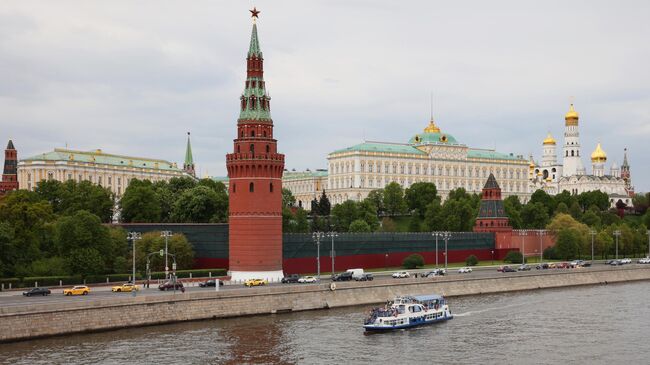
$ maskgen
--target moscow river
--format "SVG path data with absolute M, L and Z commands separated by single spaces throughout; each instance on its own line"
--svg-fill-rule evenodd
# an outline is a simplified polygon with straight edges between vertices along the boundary
M 633 283 L 455 298 L 450 298 L 449 303 L 456 318 L 448 322 L 420 328 L 389 333 L 365 335 L 361 326 L 363 318 L 369 307 L 359 307 L 186 323 L 100 333 L 69 336 L 0 345 L 0 364 L 279 364 L 426 364 L 433 363 L 454 364 L 501 363 L 547 364 L 568 363 L 591 364 L 646 364 L 650 359 L 650 282 Z M 123 314 L 137 316 L 138 312 Z

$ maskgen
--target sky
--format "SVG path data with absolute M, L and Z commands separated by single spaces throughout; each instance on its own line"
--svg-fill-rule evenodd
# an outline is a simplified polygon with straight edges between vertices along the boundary
M 293 1 L 171 0 L 59 1 L 3 0 L 0 4 L 0 142 L 12 138 L 21 158 L 64 147 L 170 160 L 183 164 L 187 134 L 190 130 L 196 170 L 203 176 L 226 176 L 225 154 L 232 151 L 241 94 L 245 79 L 245 61 L 252 26 L 249 10 L 254 4 L 261 12 L 257 27 L 265 62 L 265 75 L 279 152 L 284 153 L 287 170 L 327 168 L 327 153 L 365 141 L 406 142 L 429 123 L 432 93 L 434 118 L 441 129 L 471 148 L 491 148 L 541 159 L 542 141 L 549 131 L 558 141 L 558 159 L 563 139 L 564 117 L 572 100 L 579 114 L 583 164 L 591 171 L 589 156 L 599 141 L 608 155 L 607 171 L 612 162 L 621 163 L 626 146 L 636 191 L 650 191 L 650 99 L 650 1 L 401 1 L 363 0 Z

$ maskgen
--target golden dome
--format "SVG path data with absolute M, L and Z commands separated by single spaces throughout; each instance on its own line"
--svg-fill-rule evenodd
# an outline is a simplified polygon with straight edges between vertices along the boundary
M 549 132 L 547 136 L 543 141 L 543 145 L 556 145 L 556 140 L 552 137 L 550 133 Z
M 599 162 L 603 163 L 607 161 L 607 156 L 604 150 L 602 150 L 601 145 L 599 142 L 596 148 L 593 152 L 592 151 L 591 158 L 592 162 Z
M 570 104 L 570 108 L 568 112 L 565 115 L 566 126 L 567 125 L 576 125 L 578 124 L 579 114 L 575 111 L 574 106 L 573 104 Z
M 432 118 L 428 125 L 424 130 L 424 133 L 439 133 L 441 132 L 440 129 L 435 123 L 433 119 Z

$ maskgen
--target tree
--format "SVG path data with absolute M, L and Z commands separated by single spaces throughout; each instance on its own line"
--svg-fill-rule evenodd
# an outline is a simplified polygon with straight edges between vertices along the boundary
M 171 219 L 173 222 L 184 223 L 209 223 L 226 222 L 228 214 L 228 197 L 225 192 L 219 193 L 206 186 L 200 185 L 182 192 L 172 206 Z
M 442 229 L 449 231 L 471 231 L 475 220 L 476 214 L 475 209 L 472 208 L 470 201 L 466 200 L 461 200 L 447 199 L 442 207 L 440 215 Z
M 569 209 L 569 212 L 574 219 L 579 220 L 581 219 L 582 215 L 582 209 L 578 203 L 579 202 L 573 202 Z
M 551 216 L 555 210 L 555 203 L 554 199 L 543 190 L 536 190 L 531 196 L 531 198 L 527 205 L 528 206 L 532 204 L 537 204 L 537 203 L 541 204 L 545 209 L 548 216 Z
M 563 202 L 561 202 L 557 204 L 556 209 L 554 214 L 569 214 L 569 209 L 567 205 Z
M 509 218 L 509 222 L 514 229 L 518 229 L 522 228 L 522 222 L 521 215 L 522 205 L 517 195 L 512 195 L 503 200 L 504 208 L 506 214 Z
M 427 204 L 424 220 L 424 224 L 425 228 L 429 231 L 437 231 L 442 230 L 443 225 L 442 223 L 441 216 L 442 208 L 438 200 L 435 200 L 428 205 Z
M 283 207 L 288 207 L 295 206 L 296 200 L 292 193 L 289 189 L 285 188 L 282 188 L 282 203 Z
M 104 271 L 104 262 L 99 252 L 95 249 L 86 247 L 87 248 L 81 248 L 75 249 L 68 254 L 67 265 L 71 273 L 77 275 L 84 277 L 91 275 L 99 274 Z
M 509 251 L 506 255 L 504 259 L 504 262 L 514 264 L 518 264 L 523 262 L 523 256 L 521 252 L 517 251 Z
M 160 221 L 161 215 L 161 204 L 151 182 L 147 180 L 142 181 L 137 179 L 132 179 L 129 185 L 126 189 L 120 201 L 121 213 L 121 221 L 128 223 L 152 223 Z
M 422 227 L 421 220 L 418 216 L 419 215 L 412 215 L 409 220 L 409 224 L 408 229 L 409 232 L 418 232 L 422 231 Z
M 594 241 L 594 246 L 595 254 L 600 254 L 602 258 L 606 258 L 608 255 L 614 244 L 614 240 L 612 236 L 609 231 L 605 230 L 598 232 Z
M 37 184 L 35 191 L 37 195 L 51 204 L 53 212 L 57 214 L 72 215 L 81 210 L 85 210 L 100 217 L 102 222 L 107 223 L 112 220 L 114 203 L 113 194 L 107 189 L 84 180 L 78 183 L 73 180 L 68 180 L 63 183 L 53 180 L 43 180 Z
M 14 232 L 13 228 L 9 223 L 5 222 L 0 222 L 0 277 L 11 276 L 10 272 L 13 272 L 13 263 L 15 262 L 17 253 L 16 247 L 14 247 L 13 238 L 14 240 Z
M 331 204 L 327 195 L 326 194 L 324 188 L 320 198 L 318 202 L 318 215 L 323 216 L 329 216 L 331 212 Z
M 359 217 L 359 212 L 357 204 L 354 201 L 348 200 L 344 202 L 333 207 L 331 213 L 332 220 L 334 225 L 339 232 L 343 232 L 347 231 L 351 223 Z
M 371 202 L 376 207 L 379 214 L 380 214 L 385 211 L 384 202 L 384 190 L 382 189 L 376 189 L 371 191 L 368 195 L 365 200 L 367 200 Z
M 584 210 L 593 205 L 597 206 L 601 211 L 607 210 L 609 207 L 609 198 L 607 194 L 597 190 L 580 193 L 577 197 L 578 202 L 582 208 Z
M 370 226 L 365 221 L 361 219 L 357 219 L 352 222 L 351 223 L 349 227 L 349 232 L 370 232 L 371 230 Z
M 524 228 L 534 228 L 539 229 L 544 228 L 547 224 L 549 219 L 548 210 L 542 203 L 538 202 L 534 203 L 530 202 L 524 206 L 521 212 L 522 224 Z
M 556 211 L 558 210 L 557 206 L 560 204 L 564 204 L 567 208 L 567 212 L 561 212 L 564 213 L 568 213 L 568 207 L 570 207 L 574 202 L 578 202 L 578 201 L 575 195 L 572 195 L 569 191 L 565 190 L 564 189 L 561 193 L 557 194 L 553 197 L 556 207 Z
M 172 194 L 176 196 L 186 190 L 192 189 L 197 185 L 197 181 L 193 178 L 186 176 L 176 177 L 170 179 L 168 183 L 169 188 Z
M 566 228 L 559 231 L 556 241 L 555 250 L 558 257 L 562 260 L 570 260 L 578 257 L 579 253 L 579 243 L 581 239 L 580 232 L 572 228 Z
M 159 231 L 144 233 L 142 239 L 136 242 L 136 260 L 137 270 L 144 273 L 146 266 L 146 259 L 149 253 L 156 253 L 150 256 L 150 271 L 164 271 L 164 256 L 161 256 L 157 253 L 165 248 L 165 240 Z M 170 255 L 175 255 L 175 259 L 177 266 L 177 270 L 184 270 L 192 268 L 194 261 L 194 252 L 192 247 L 183 234 L 176 233 L 168 239 L 168 251 Z M 170 268 L 173 261 L 172 256 L 169 257 Z M 129 255 L 129 265 L 132 265 L 132 259 Z
M 556 233 L 557 238 L 560 231 L 570 229 L 578 233 L 574 236 L 577 249 L 579 254 L 590 252 L 590 240 L 588 240 L 590 230 L 588 226 L 576 220 L 571 216 L 567 214 L 562 214 L 560 213 L 555 216 L 546 228 L 551 231 Z M 557 254 L 561 256 L 561 253 L 557 250 Z
M 642 219 L 643 223 L 646 227 L 650 227 L 650 212 L 646 212 Z
M 57 255 L 63 257 L 68 257 L 74 252 L 86 252 L 81 249 L 93 249 L 102 259 L 102 266 L 103 264 L 103 258 L 108 257 L 113 255 L 109 230 L 106 226 L 102 225 L 100 219 L 92 213 L 82 210 L 71 216 L 64 216 L 58 219 L 55 225 L 55 232 L 54 241 Z M 103 266 L 92 272 L 86 272 L 87 274 L 105 272 L 106 267 Z M 84 272 L 77 272 L 73 271 L 73 273 L 79 273 L 83 274 Z
M 650 203 L 649 197 L 650 193 L 646 194 L 640 193 L 636 193 L 632 199 L 632 201 L 634 208 L 637 213 L 642 215 L 646 213 L 647 210 Z
M 435 184 L 427 182 L 416 182 L 406 189 L 404 197 L 409 210 L 416 213 L 421 218 L 423 218 L 425 214 L 427 205 L 439 198 L 437 194 L 437 190 Z
M 395 232 L 397 231 L 397 227 L 395 223 L 392 219 L 388 217 L 384 217 L 381 221 L 381 231 L 386 232 Z
M 419 254 L 412 254 L 403 259 L 402 266 L 406 269 L 415 269 L 415 268 L 424 266 L 424 258 Z
M 384 205 L 386 212 L 390 215 L 396 215 L 404 213 L 408 208 L 406 203 L 404 199 L 404 193 L 402 188 L 399 184 L 395 182 L 390 182 L 384 189 Z
M 283 232 L 288 233 L 307 233 L 309 230 L 309 223 L 307 219 L 307 213 L 304 209 L 300 208 L 293 208 L 283 207 Z
M 599 215 L 590 210 L 587 211 L 587 212 L 582 215 L 582 222 L 589 226 L 593 228 L 602 226 L 601 225 L 601 219 Z
M 478 259 L 475 255 L 471 255 L 466 258 L 465 263 L 468 266 L 476 266 L 478 263 Z
M 371 201 L 365 200 L 358 204 L 358 219 L 364 220 L 368 225 L 372 231 L 376 231 L 379 227 L 379 221 L 376 207 Z

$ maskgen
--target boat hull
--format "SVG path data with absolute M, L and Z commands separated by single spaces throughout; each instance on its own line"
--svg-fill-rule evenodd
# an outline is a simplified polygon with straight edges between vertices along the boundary
M 410 322 L 406 324 L 396 325 L 391 326 L 370 324 L 368 325 L 364 325 L 365 331 L 380 332 L 384 332 L 397 330 L 417 327 L 429 325 L 453 319 L 453 314 L 448 316 L 443 316 L 439 318 L 428 320 Z

